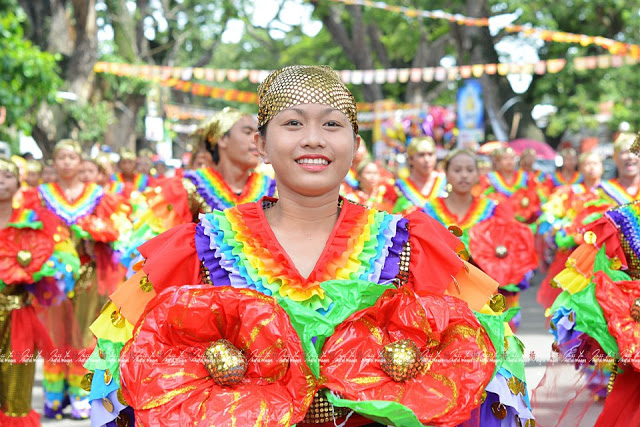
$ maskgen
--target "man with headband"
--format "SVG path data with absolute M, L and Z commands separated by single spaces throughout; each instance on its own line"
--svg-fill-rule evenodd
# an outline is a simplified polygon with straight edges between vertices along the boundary
M 67 235 L 56 226 L 56 222 L 47 211 L 36 212 L 16 203 L 14 197 L 20 186 L 18 167 L 13 162 L 0 157 L 0 240 L 2 244 L 0 251 L 0 426 L 27 426 L 40 425 L 40 415 L 32 409 L 31 404 L 34 381 L 36 351 L 42 351 L 46 358 L 54 347 L 48 332 L 37 316 L 33 306 L 34 297 L 42 307 L 49 304 L 52 300 L 66 298 L 65 289 L 72 289 L 80 262 Z
M 292 66 L 275 71 L 259 87 L 258 133 L 254 138 L 262 159 L 273 166 L 279 196 L 202 215 L 199 225 L 185 224 L 169 230 L 138 248 L 145 261 L 137 272 L 112 295 L 112 303 L 91 327 L 100 333 L 99 347 L 108 342 L 121 347 L 119 373 L 105 399 L 96 394 L 93 425 L 105 425 L 117 416 L 144 425 L 165 426 L 203 424 L 212 425 L 359 426 L 404 425 L 407 419 L 428 424 L 456 424 L 466 421 L 479 403 L 496 367 L 493 329 L 482 327 L 469 307 L 480 311 L 498 284 L 458 256 L 459 241 L 446 229 L 420 211 L 403 218 L 350 202 L 339 196 L 340 187 L 360 142 L 355 99 L 330 67 Z M 438 358 L 425 365 L 419 355 L 430 352 L 472 352 L 476 356 L 455 366 Z M 500 402 L 499 393 L 487 392 L 487 400 L 512 417 L 517 413 Z M 112 311 L 124 317 L 126 334 L 119 333 L 111 319 Z M 93 385 L 102 391 L 101 375 L 95 375 Z M 154 360 L 140 359 L 135 355 L 152 355 Z M 501 347 L 504 335 L 495 342 Z M 512 380 L 519 388 L 525 383 Z
M 122 250 L 121 262 L 127 267 L 138 256 L 137 247 L 159 234 L 180 224 L 197 222 L 199 214 L 229 208 L 243 203 L 254 202 L 265 196 L 272 196 L 275 191 L 275 183 L 273 179 L 255 170 L 259 162 L 258 154 L 253 141 L 253 134 L 257 131 L 255 118 L 247 114 L 231 108 L 225 108 L 201 124 L 192 136 L 195 145 L 206 148 L 216 166 L 186 171 L 182 177 L 174 177 L 161 181 L 154 190 L 146 192 L 145 209 L 133 216 L 134 232 L 127 245 Z

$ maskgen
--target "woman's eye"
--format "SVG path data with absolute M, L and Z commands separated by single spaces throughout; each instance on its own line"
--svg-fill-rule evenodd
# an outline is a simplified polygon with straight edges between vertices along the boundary
M 296 126 L 300 125 L 300 122 L 296 120 L 293 119 L 286 122 L 285 125 Z
M 335 121 L 329 121 L 325 124 L 328 126 L 333 127 L 338 127 L 342 125 L 339 122 Z

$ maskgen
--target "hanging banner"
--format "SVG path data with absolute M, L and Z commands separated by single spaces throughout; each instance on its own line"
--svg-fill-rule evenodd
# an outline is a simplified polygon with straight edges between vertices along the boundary
M 421 80 L 425 82 L 442 81 L 453 81 L 470 78 L 479 78 L 483 75 L 523 75 L 557 73 L 564 69 L 568 59 L 560 58 L 530 63 L 475 64 L 447 67 L 436 67 L 393 69 L 359 70 L 335 70 L 345 84 L 355 85 L 377 83 L 413 82 Z M 190 91 L 191 87 L 188 83 L 194 79 L 207 82 L 237 81 L 248 78 L 251 83 L 258 84 L 272 71 L 265 70 L 202 69 L 183 67 L 167 67 L 101 62 L 94 65 L 94 72 L 130 77 L 159 82 L 164 85 L 174 87 L 178 90 Z M 630 56 L 608 55 L 576 57 L 571 59 L 578 69 L 609 68 L 637 64 L 639 60 Z M 242 102 L 253 103 L 257 98 L 256 93 L 214 87 L 195 82 L 193 84 L 199 95 Z
M 476 151 L 480 142 L 484 141 L 484 114 L 483 91 L 480 80 L 470 79 L 464 82 L 457 95 L 457 126 L 459 130 L 458 139 L 458 148 L 468 148 Z
M 620 42 L 609 38 L 570 33 L 559 31 L 536 28 L 529 25 L 506 25 L 504 28 L 506 32 L 519 33 L 527 37 L 534 37 L 549 42 L 555 42 L 577 44 L 583 46 L 596 45 L 607 50 L 612 54 L 617 55 L 630 56 L 634 58 L 640 58 L 640 45 Z M 348 5 L 356 5 L 383 10 L 394 13 L 403 14 L 410 18 L 420 17 L 432 19 L 446 20 L 459 25 L 478 27 L 489 27 L 489 19 L 485 17 L 476 18 L 439 11 L 422 10 L 401 6 L 389 5 L 381 1 L 363 0 L 330 0 L 336 3 L 340 3 Z

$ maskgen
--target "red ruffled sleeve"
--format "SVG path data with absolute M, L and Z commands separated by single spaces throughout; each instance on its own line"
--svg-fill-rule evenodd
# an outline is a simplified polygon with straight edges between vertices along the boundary
M 456 250 L 461 247 L 461 241 L 442 225 L 422 211 L 417 211 L 405 216 L 409 221 L 409 240 L 411 247 L 411 251 L 408 286 L 418 292 L 424 291 L 442 295 L 458 272 L 464 267 L 463 261 L 458 256 Z
M 195 246 L 195 223 L 187 223 L 176 227 L 161 234 L 139 247 L 139 251 L 146 260 L 143 268 L 157 293 L 170 286 L 179 286 L 188 284 L 201 283 L 200 268 L 200 263 Z
M 604 243 L 607 257 L 610 259 L 617 257 L 622 263 L 623 269 L 627 269 L 626 257 L 621 246 L 620 233 L 616 226 L 605 216 L 587 226 L 585 231 L 591 231 L 595 233 L 597 239 L 595 245 L 600 249 Z
M 179 219 L 181 223 L 188 223 L 193 221 L 193 216 L 189 206 L 188 196 L 182 183 L 182 178 L 174 177 L 158 180 L 156 189 L 149 190 L 158 193 L 159 190 L 164 201 L 170 205 L 173 212 Z M 148 196 L 149 202 L 151 209 L 155 204 L 151 202 L 152 197 Z

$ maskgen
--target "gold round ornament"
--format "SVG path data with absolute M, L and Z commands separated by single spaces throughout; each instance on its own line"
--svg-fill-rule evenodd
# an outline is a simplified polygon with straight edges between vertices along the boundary
M 414 378 L 419 373 L 421 366 L 421 355 L 418 347 L 411 339 L 404 339 L 385 345 L 382 350 L 382 358 L 381 369 L 395 381 L 400 382 Z
M 211 344 L 205 352 L 203 363 L 209 374 L 218 385 L 225 386 L 233 385 L 242 381 L 246 373 L 248 365 L 247 359 L 241 351 L 228 341 L 223 338 Z

